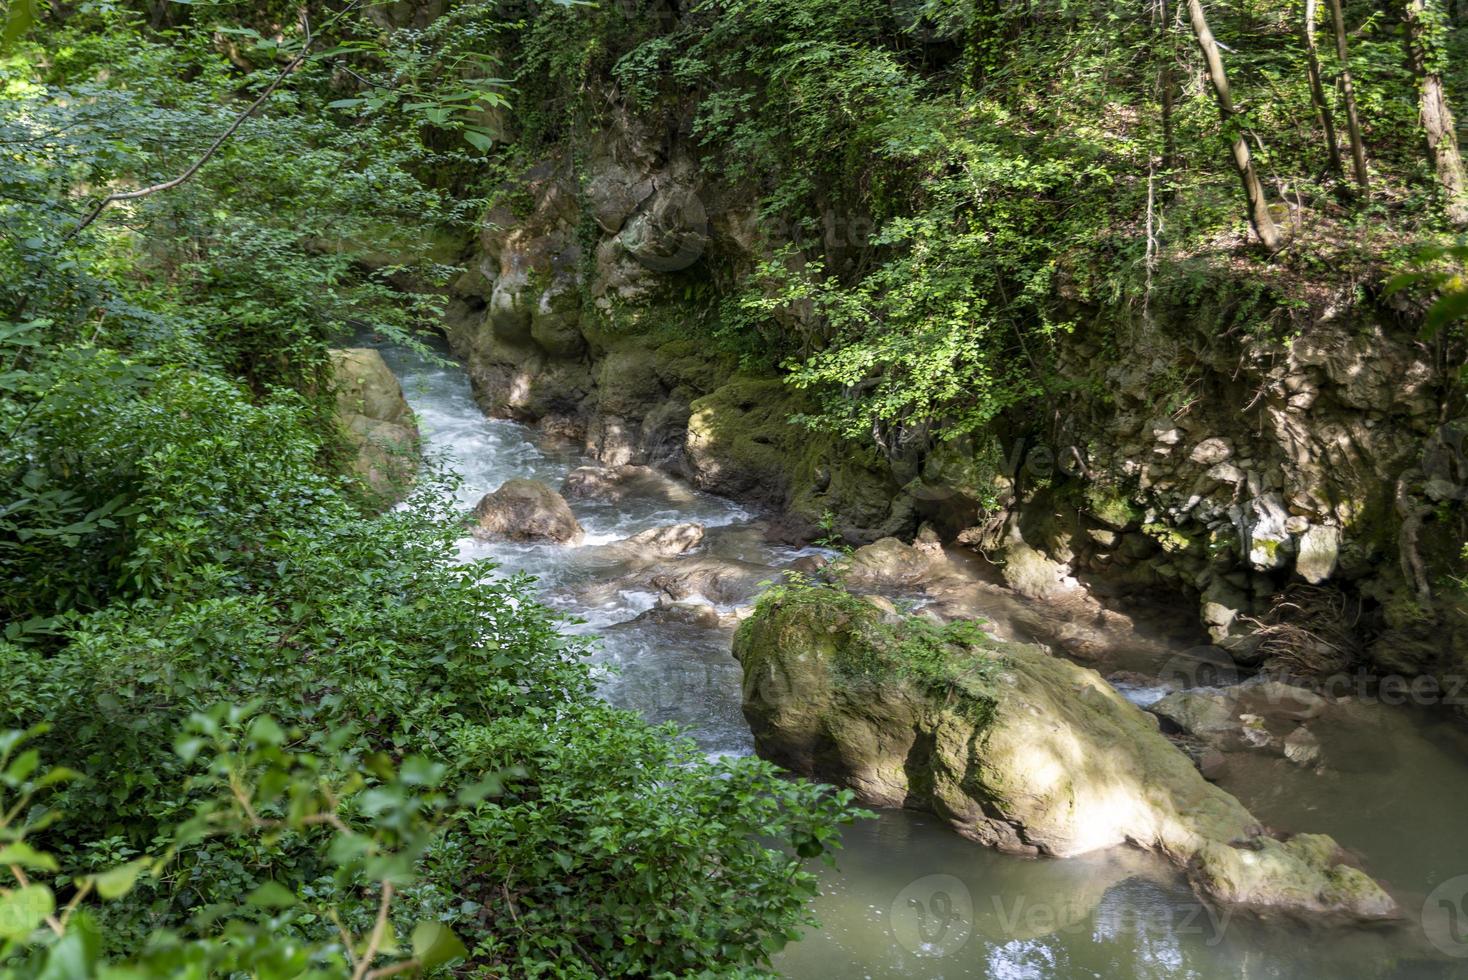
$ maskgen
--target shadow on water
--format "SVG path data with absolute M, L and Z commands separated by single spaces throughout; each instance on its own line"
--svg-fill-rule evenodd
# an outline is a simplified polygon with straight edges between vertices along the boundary
M 1123 848 L 1062 861 L 1008 857 L 964 841 L 929 815 L 891 810 L 847 830 L 838 870 L 821 869 L 822 892 L 814 908 L 823 926 L 776 957 L 776 968 L 796 978 L 1266 978 L 1468 978 L 1468 755 L 1457 738 L 1414 713 L 1364 710 L 1357 722 L 1318 731 L 1329 764 L 1309 771 L 1272 755 L 1240 755 L 1220 781 L 1277 830 L 1330 832 L 1391 887 L 1403 902 L 1404 924 L 1382 928 L 1328 929 L 1213 910 L 1200 905 L 1177 873 L 1156 857 Z M 657 591 L 629 576 L 627 558 L 597 547 L 653 527 L 694 520 L 709 527 L 698 556 L 770 568 L 787 565 L 803 552 L 766 543 L 754 515 L 738 504 L 682 487 L 675 493 L 633 495 L 617 502 L 575 501 L 589 548 L 463 541 L 465 559 L 493 558 L 504 571 L 536 574 L 549 603 L 584 621 L 572 629 L 600 636 L 598 664 L 618 669 L 601 680 L 604 696 L 657 722 L 677 722 L 710 754 L 750 754 L 753 742 L 740 710 L 741 671 L 730 655 L 731 627 L 636 619 L 657 603 Z M 578 449 L 512 422 L 486 419 L 474 403 L 465 373 L 400 350 L 383 349 L 415 411 L 429 451 L 444 454 L 464 482 L 456 501 L 466 509 L 510 477 L 539 478 L 555 488 L 572 468 L 589 462 Z M 997 592 L 978 598 L 974 614 L 1033 616 L 1034 611 Z M 1417 920 L 1428 907 L 1436 937 L 1463 935 L 1446 953 L 1423 938 Z M 1155 637 L 1138 640 L 1133 656 L 1140 663 L 1167 647 Z

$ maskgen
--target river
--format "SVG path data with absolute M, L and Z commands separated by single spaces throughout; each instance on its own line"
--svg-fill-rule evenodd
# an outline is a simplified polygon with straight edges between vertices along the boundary
M 1263 755 L 1230 767 L 1223 784 L 1276 830 L 1330 832 L 1400 899 L 1405 919 L 1384 927 L 1329 927 L 1222 912 L 1201 906 L 1176 870 L 1150 855 L 1124 848 L 1063 861 L 1004 856 L 963 840 L 925 814 L 889 810 L 846 831 L 836 870 L 824 869 L 815 911 L 823 926 L 777 956 L 776 968 L 797 980 L 836 978 L 1274 978 L 1468 978 L 1468 741 L 1455 725 L 1424 712 L 1379 707 L 1368 729 L 1318 733 L 1333 759 L 1352 763 L 1312 771 Z M 615 587 L 620 567 L 596 547 L 657 526 L 696 520 L 708 529 L 700 553 L 778 569 L 810 552 L 765 543 L 752 509 L 672 483 L 615 503 L 572 502 L 587 535 L 581 547 L 463 540 L 464 559 L 491 558 L 503 571 L 535 574 L 546 602 L 580 621 L 566 628 L 600 636 L 596 664 L 618 668 L 602 677 L 603 696 L 656 722 L 676 721 L 710 755 L 749 754 L 754 748 L 739 707 L 741 671 L 730 655 L 730 630 L 636 619 L 657 601 L 652 591 Z M 556 487 L 572 468 L 592 462 L 579 450 L 516 423 L 485 418 L 476 405 L 463 370 L 402 349 L 383 348 L 418 418 L 426 449 L 462 477 L 457 502 L 467 509 L 510 477 L 529 477 Z

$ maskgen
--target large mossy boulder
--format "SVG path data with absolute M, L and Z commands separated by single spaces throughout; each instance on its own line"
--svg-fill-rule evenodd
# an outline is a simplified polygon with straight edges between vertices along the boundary
M 335 398 L 335 417 L 346 441 L 355 453 L 351 469 L 362 481 L 374 503 L 385 506 L 402 499 L 417 470 L 419 437 L 416 421 L 398 381 L 377 350 L 368 347 L 331 350 L 332 388 Z
M 743 708 L 761 755 L 797 772 L 851 787 L 866 803 L 932 811 L 968 838 L 1012 852 L 1063 857 L 1128 843 L 1160 853 L 1187 871 L 1200 893 L 1219 902 L 1366 918 L 1390 916 L 1394 903 L 1368 876 L 1340 862 L 1339 848 L 1328 838 L 1271 839 L 1239 800 L 1203 779 L 1186 755 L 1159 733 L 1155 719 L 1123 698 L 1099 674 L 1032 646 L 996 643 L 967 621 L 940 627 L 915 617 L 892 622 L 870 604 L 839 589 L 801 587 L 772 589 L 736 634 L 735 655 L 743 666 Z

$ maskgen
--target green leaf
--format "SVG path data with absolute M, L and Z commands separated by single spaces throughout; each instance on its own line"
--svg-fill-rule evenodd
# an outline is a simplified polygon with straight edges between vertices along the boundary
M 0 848 L 0 865 L 16 865 L 29 870 L 36 870 L 53 872 L 58 870 L 58 864 L 53 856 L 36 850 L 23 841 L 17 841 Z
M 262 715 L 254 720 L 249 730 L 251 741 L 258 745 L 273 746 L 280 746 L 286 740 L 286 733 L 275 719 L 268 715 Z
M 1423 332 L 1424 338 L 1431 338 L 1447 325 L 1468 315 L 1468 289 L 1451 291 L 1441 297 L 1429 310 L 1424 320 Z
M 54 897 L 49 887 L 38 884 L 33 884 L 0 896 L 0 936 L 9 939 L 23 939 L 40 926 L 55 909 Z
M 34 772 L 40 766 L 40 755 L 38 750 L 30 749 L 20 755 L 6 768 L 3 777 L 8 784 L 14 786 L 22 782 Z
M 287 908 L 297 903 L 297 897 L 293 892 L 277 881 L 267 881 L 252 891 L 246 898 L 246 902 L 251 905 L 264 908 Z
M 99 895 L 105 899 L 117 899 L 129 893 L 135 885 L 139 874 L 148 867 L 151 859 L 143 857 L 96 875 L 93 879 Z
M 1424 281 L 1428 274 L 1420 272 L 1404 272 L 1391 277 L 1384 283 L 1382 292 L 1383 296 L 1390 296 L 1404 289 Z
M 36 980 L 90 980 L 95 974 L 95 968 L 100 958 L 101 948 L 100 937 L 83 920 L 70 926 L 64 936 L 49 949 L 44 968 L 36 976 Z
M 452 930 L 437 921 L 421 921 L 415 927 L 412 934 L 412 949 L 423 970 L 429 970 L 455 959 L 467 957 L 468 952 L 465 946 Z
M 6 50 L 17 40 L 29 31 L 38 18 L 39 14 L 34 0 L 12 0 L 4 27 L 0 34 L 0 51 Z

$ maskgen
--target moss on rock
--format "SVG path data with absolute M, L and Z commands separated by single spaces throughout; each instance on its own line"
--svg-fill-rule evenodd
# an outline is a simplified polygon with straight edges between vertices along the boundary
M 335 417 L 345 440 L 355 452 L 352 469 L 364 486 L 370 503 L 385 507 L 401 499 L 416 473 L 418 462 L 419 436 L 415 419 L 398 381 L 377 350 L 368 348 L 331 350 L 332 386 L 335 396 Z
M 777 378 L 738 377 L 691 403 L 685 449 L 695 482 L 704 489 L 731 496 L 754 497 L 784 508 L 812 527 L 828 512 L 839 515 L 841 536 L 861 543 L 911 529 L 914 522 L 911 500 L 901 494 L 889 467 L 873 449 L 849 444 L 791 423 L 790 418 L 808 408 L 802 396 Z
M 1130 703 L 1096 673 L 1033 646 L 996 643 L 969 623 L 940 628 L 916 618 L 887 623 L 877 609 L 859 598 L 832 588 L 784 587 L 770 591 L 735 636 L 735 654 L 743 666 L 743 708 L 760 754 L 792 769 L 851 787 L 868 803 L 931 810 L 964 836 L 1007 850 L 1063 857 L 1128 843 L 1159 852 L 1187 869 L 1202 895 L 1224 902 L 1373 918 L 1392 914 L 1392 901 L 1370 878 L 1339 863 L 1335 842 L 1323 837 L 1298 838 L 1287 845 L 1264 836 L 1258 822 L 1236 798 L 1203 779 L 1186 755 L 1159 733 L 1154 718 Z

